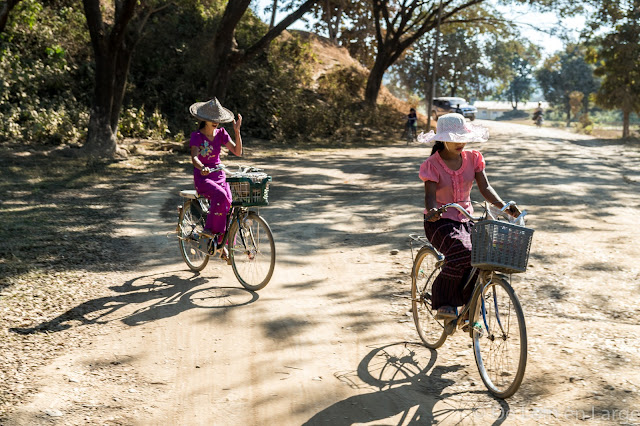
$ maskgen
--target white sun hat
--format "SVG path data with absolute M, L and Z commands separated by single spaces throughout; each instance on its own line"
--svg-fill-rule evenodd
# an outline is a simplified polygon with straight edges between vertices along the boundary
M 490 136 L 487 128 L 467 123 L 462 115 L 457 113 L 450 113 L 442 116 L 438 119 L 436 133 L 432 130 L 425 134 L 423 131 L 417 138 L 418 142 L 425 143 L 436 142 L 434 141 L 463 143 L 476 142 L 486 142 Z
M 234 115 L 231 111 L 223 107 L 216 97 L 206 102 L 197 102 L 191 105 L 189 109 L 191 115 L 200 120 L 218 123 L 227 123 L 233 121 Z

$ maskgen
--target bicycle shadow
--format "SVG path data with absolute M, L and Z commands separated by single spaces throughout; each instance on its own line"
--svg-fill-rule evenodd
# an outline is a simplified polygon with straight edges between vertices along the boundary
M 104 324 L 116 321 L 120 321 L 129 326 L 135 326 L 158 320 L 172 317 L 191 309 L 221 309 L 245 306 L 258 300 L 258 294 L 240 287 L 216 286 L 201 287 L 210 280 L 196 273 L 181 271 L 172 271 L 135 277 L 118 286 L 109 287 L 113 291 L 120 294 L 113 296 L 107 296 L 87 301 L 76 306 L 56 317 L 32 327 L 19 327 L 9 328 L 12 332 L 24 335 L 42 332 L 57 332 L 81 325 Z
M 315 414 L 303 425 L 348 425 L 382 421 L 386 424 L 410 425 L 439 423 L 443 421 L 451 421 L 459 423 L 471 417 L 484 424 L 498 425 L 504 422 L 509 412 L 509 405 L 504 401 L 491 397 L 497 407 L 487 411 L 487 407 L 480 407 L 475 398 L 469 398 L 469 394 L 480 394 L 487 395 L 487 391 L 448 392 L 447 388 L 455 384 L 456 380 L 446 376 L 453 375 L 465 366 L 458 364 L 447 366 L 434 366 L 437 358 L 436 351 L 428 349 L 420 344 L 409 342 L 398 342 L 376 347 L 365 356 L 355 371 L 334 375 L 340 380 L 354 389 L 369 389 L 373 392 L 356 395 L 338 402 Z M 452 400 L 460 396 L 461 404 Z

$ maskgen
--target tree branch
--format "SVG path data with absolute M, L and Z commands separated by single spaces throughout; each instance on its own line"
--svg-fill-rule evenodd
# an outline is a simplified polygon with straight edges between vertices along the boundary
M 14 7 L 21 1 L 19 0 L 6 0 L 3 4 L 0 10 L 0 33 L 4 32 L 8 19 L 9 14 Z
M 290 14 L 274 27 L 267 32 L 264 36 L 245 51 L 242 61 L 245 61 L 262 50 L 273 40 L 294 22 L 299 19 L 315 5 L 318 0 L 308 0 L 301 5 L 298 9 Z

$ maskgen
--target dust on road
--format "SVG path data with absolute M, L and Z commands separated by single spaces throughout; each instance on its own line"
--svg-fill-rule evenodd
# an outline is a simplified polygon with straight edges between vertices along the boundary
M 110 274 L 112 294 L 83 305 L 84 316 L 101 316 L 101 332 L 37 372 L 38 394 L 14 410 L 9 424 L 205 425 L 396 424 L 462 423 L 559 424 L 580 420 L 591 424 L 640 423 L 640 370 L 640 327 L 636 324 L 640 311 L 640 229 L 635 225 L 640 209 L 640 149 L 617 142 L 604 142 L 558 130 L 483 121 L 491 130 L 491 140 L 481 146 L 491 183 L 503 198 L 515 200 L 529 212 L 529 225 L 536 230 L 528 272 L 513 276 L 513 284 L 525 310 L 529 340 L 529 357 L 524 381 L 517 395 L 503 402 L 490 397 L 479 378 L 468 337 L 457 332 L 437 352 L 421 347 L 409 311 L 411 254 L 407 242 L 408 233 L 421 232 L 423 185 L 416 175 L 430 147 L 396 141 L 383 148 L 336 149 L 307 152 L 253 152 L 248 161 L 267 170 L 273 177 L 269 207 L 260 210 L 273 229 L 277 250 L 277 265 L 271 283 L 257 294 L 243 290 L 224 261 L 212 261 L 201 274 L 192 274 L 182 262 L 175 240 L 165 235 L 176 226 L 173 220 L 178 190 L 192 187 L 189 175 L 173 176 L 139 198 L 119 232 L 135 238 L 142 266 L 135 274 Z

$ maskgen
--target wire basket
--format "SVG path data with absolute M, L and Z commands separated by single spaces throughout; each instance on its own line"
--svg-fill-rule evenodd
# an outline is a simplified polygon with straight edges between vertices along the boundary
M 265 173 L 257 173 L 237 173 L 227 176 L 226 180 L 230 186 L 232 194 L 233 205 L 250 206 L 264 206 L 268 205 L 268 199 L 269 185 L 273 178 Z
M 472 247 L 471 258 L 471 265 L 480 269 L 495 270 L 510 274 L 526 271 L 531 244 L 534 230 L 529 228 L 495 220 L 485 220 L 476 223 L 471 230 Z

